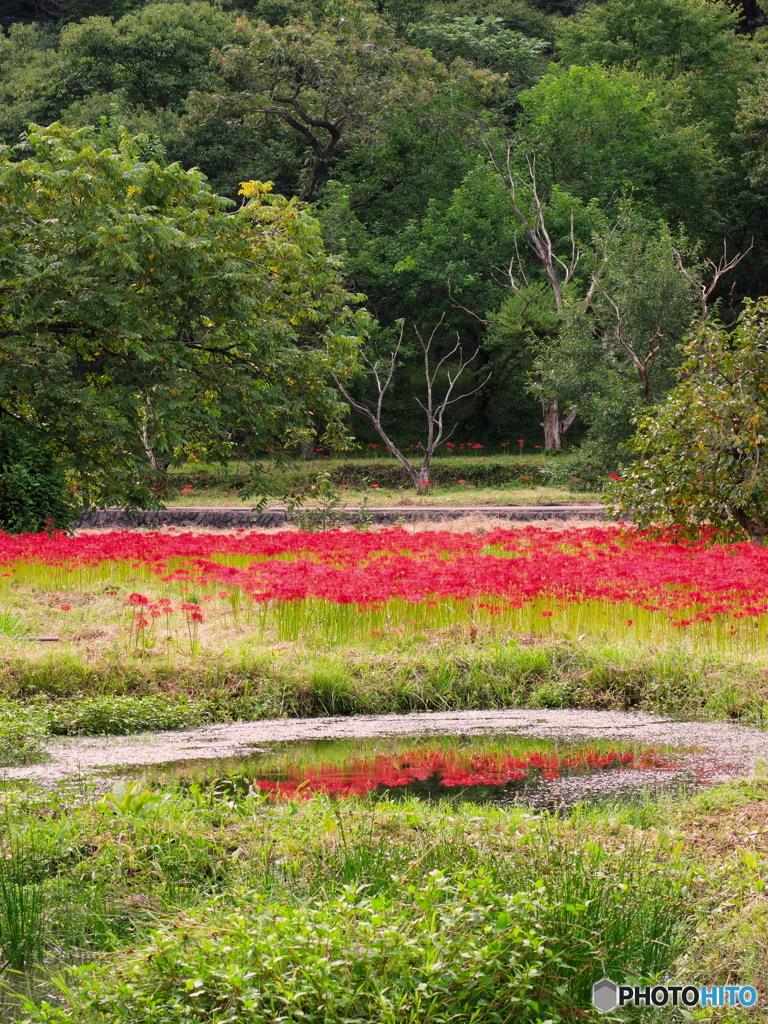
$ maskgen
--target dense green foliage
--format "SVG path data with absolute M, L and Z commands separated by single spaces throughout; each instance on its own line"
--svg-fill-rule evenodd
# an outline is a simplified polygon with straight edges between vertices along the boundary
M 246 200 L 234 214 L 227 213 L 228 202 L 212 194 L 200 174 L 142 159 L 127 139 L 115 150 L 100 150 L 88 129 L 55 127 L 29 135 L 34 154 L 20 160 L 0 154 L 0 283 L 4 300 L 0 312 L 0 377 L 4 415 L 18 430 L 43 437 L 67 465 L 86 502 L 151 502 L 154 486 L 178 451 L 198 447 L 219 456 L 230 450 L 234 438 L 247 451 L 304 439 L 311 432 L 314 415 L 322 415 L 330 427 L 342 408 L 328 382 L 330 371 L 348 374 L 365 317 L 349 308 L 355 298 L 342 287 L 335 262 L 324 252 L 315 221 L 291 202 L 271 194 L 269 186 L 254 182 L 242 187 Z
M 16 424 L 14 428 L 0 431 L 0 529 L 10 533 L 33 533 L 52 528 L 60 529 L 68 526 L 73 516 L 73 500 L 68 501 L 64 473 L 42 441 L 36 445 L 25 437 Z
M 617 468 L 617 447 L 672 386 L 688 329 L 698 315 L 698 295 L 713 283 L 704 317 L 761 296 L 767 267 L 765 140 L 768 42 L 758 7 L 692 0 L 607 0 L 599 5 L 544 0 L 382 0 L 374 5 L 361 0 L 194 0 L 49 0 L 43 7 L 16 0 L 0 29 L 0 138 L 8 147 L 3 168 L 41 160 L 39 125 L 61 122 L 47 170 L 67 161 L 66 146 L 86 146 L 91 161 L 110 159 L 128 177 L 146 167 L 172 190 L 181 186 L 201 217 L 185 220 L 198 261 L 205 237 L 210 267 L 196 269 L 223 330 L 259 334 L 270 355 L 301 352 L 302 400 L 269 386 L 260 396 L 261 415 L 240 415 L 252 392 L 232 370 L 225 391 L 240 393 L 237 411 L 195 371 L 196 386 L 178 398 L 191 415 L 184 423 L 166 408 L 157 458 L 165 464 L 207 444 L 221 454 L 226 435 L 255 450 L 281 450 L 300 435 L 308 443 L 334 429 L 344 408 L 327 385 L 332 363 L 354 371 L 351 347 L 327 349 L 328 335 L 361 336 L 364 324 L 351 325 L 337 272 L 343 267 L 347 292 L 367 295 L 366 309 L 376 321 L 369 344 L 388 352 L 403 321 L 408 329 L 383 414 L 384 425 L 399 446 L 422 442 L 418 399 L 425 399 L 424 372 L 411 326 L 428 333 L 445 317 L 436 347 L 447 353 L 459 335 L 465 354 L 477 350 L 464 390 L 489 380 L 449 411 L 458 438 L 489 444 L 521 437 L 550 446 L 590 439 L 588 462 L 604 474 Z M 303 227 L 292 273 L 308 313 L 294 326 L 287 306 L 279 325 L 261 312 L 265 280 L 232 269 L 234 225 L 255 216 L 262 241 L 266 208 Z M 112 451 L 124 462 L 110 483 L 105 470 L 88 467 L 91 489 L 82 499 L 146 500 L 152 460 L 144 443 L 133 459 L 122 426 Z M 36 298 L 38 317 L 73 265 L 72 222 L 42 207 L 35 213 L 49 224 L 42 236 L 65 257 Z M 164 301 L 200 304 L 174 256 L 161 283 Z M 56 457 L 83 477 L 83 460 L 76 436 L 51 425 Z M 230 214 L 217 196 L 240 202 L 240 184 L 250 180 L 274 182 L 274 197 L 252 195 L 244 210 Z M 59 407 L 63 378 L 51 383 L 52 367 L 39 361 L 29 371 Z M 105 264 L 90 284 L 105 310 L 118 294 Z M 151 289 L 121 304 L 132 320 L 155 316 Z M 7 268 L 0 277 L 3 304 L 27 301 L 28 294 Z M 95 188 L 92 208 L 126 212 L 135 197 L 116 202 Z M 346 424 L 364 442 L 376 439 L 365 417 L 353 412 Z M 136 239 L 125 231 L 112 242 L 134 261 Z M 106 353 L 99 325 L 88 324 L 90 352 Z M 353 394 L 370 402 L 372 381 L 358 374 Z M 714 272 L 725 243 L 729 258 L 744 255 L 725 273 Z M 22 207 L 13 199 L 6 211 L 18 236 Z M 283 205 L 294 199 L 307 203 L 321 231 L 312 236 L 306 207 Z M 125 402 L 138 403 L 134 381 L 114 421 L 125 424 Z M 39 393 L 23 416 L 40 420 Z M 19 350 L 10 345 L 3 358 L 14 369 Z M 151 217 L 177 217 L 161 203 Z M 19 187 L 4 177 L 2 192 Z
M 575 825 L 519 809 L 467 804 L 431 805 L 406 800 L 273 802 L 256 793 L 226 797 L 204 776 L 192 785 L 122 783 L 101 799 L 75 803 L 70 796 L 7 794 L 0 873 L 0 941 L 5 959 L 27 967 L 55 948 L 59 965 L 100 956 L 67 974 L 52 1000 L 50 983 L 25 1009 L 23 1020 L 54 1022 L 180 1022 L 198 1018 L 258 1024 L 275 1021 L 444 1022 L 568 1022 L 584 1019 L 591 984 L 603 969 L 647 979 L 672 966 L 704 905 L 690 899 L 695 865 L 669 855 L 647 827 L 660 826 L 671 812 L 664 806 L 612 811 L 611 826 L 600 814 L 584 834 L 591 815 L 583 810 Z
M 768 306 L 766 302 L 749 304 L 732 332 L 716 324 L 704 324 L 696 331 L 687 349 L 680 381 L 654 415 L 643 418 L 628 449 L 637 461 L 629 467 L 625 480 L 616 484 L 616 510 L 642 524 L 661 523 L 684 526 L 708 523 L 723 526 L 734 519 L 755 542 L 762 543 L 768 534 L 768 472 L 766 468 L 766 436 L 768 425 Z

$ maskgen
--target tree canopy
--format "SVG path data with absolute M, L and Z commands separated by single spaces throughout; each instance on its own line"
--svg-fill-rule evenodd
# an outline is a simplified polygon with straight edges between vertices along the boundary
M 365 297 L 360 307 L 378 322 L 378 340 L 395 338 L 401 319 L 427 336 L 438 321 L 446 325 L 434 355 L 439 363 L 458 333 L 465 352 L 477 352 L 468 371 L 487 384 L 450 412 L 456 436 L 490 445 L 519 437 L 554 447 L 598 439 L 606 472 L 617 467 L 617 448 L 639 410 L 663 400 L 684 357 L 679 346 L 691 322 L 699 322 L 698 295 L 723 252 L 742 255 L 708 292 L 706 319 L 716 313 L 729 322 L 764 293 L 768 259 L 766 111 L 768 107 L 768 30 L 754 0 L 735 8 L 715 0 L 604 0 L 599 4 L 565 0 L 309 0 L 14 0 L 0 33 L 0 141 L 8 147 L 3 166 L 34 159 L 27 126 L 60 124 L 75 135 L 83 128 L 93 151 L 118 153 L 131 135 L 133 163 L 197 181 L 213 213 L 194 228 L 231 244 L 221 225 L 285 211 L 285 224 L 315 224 L 313 259 L 334 270 L 337 289 Z M 398 445 L 416 441 L 419 424 L 404 395 L 421 394 L 418 353 L 404 346 L 391 391 L 391 435 Z M 298 316 L 293 337 L 279 325 L 263 329 L 275 348 L 308 345 L 307 317 Z M 361 442 L 376 440 L 366 422 L 350 412 L 347 424 Z M 273 181 L 273 191 L 243 198 L 242 181 Z M 316 405 L 316 439 L 337 418 Z M 62 253 L 71 252 L 69 218 L 61 217 Z M 360 377 L 349 393 L 363 401 L 367 384 Z M 253 426 L 254 451 L 269 433 Z M 175 206 L 165 206 L 156 216 L 176 218 Z M 41 231 L 52 250 L 54 229 Z
M 637 433 L 626 448 L 633 461 L 625 470 L 625 479 L 616 484 L 613 502 L 616 512 L 642 525 L 658 523 L 687 527 L 704 524 L 740 526 L 755 543 L 765 543 L 768 527 L 768 299 L 757 303 L 749 302 L 732 331 L 715 322 L 699 324 L 688 344 L 679 382 L 654 413 L 640 418 Z
M 348 377 L 368 317 L 342 283 L 337 262 L 326 254 L 316 221 L 293 201 L 271 194 L 269 183 L 245 183 L 240 208 L 214 195 L 199 173 L 140 159 L 128 137 L 117 150 L 97 147 L 89 130 L 56 126 L 31 131 L 24 157 L 6 150 L 0 160 L 0 417 L 29 437 L 56 447 L 89 501 L 148 502 L 156 475 L 181 452 L 197 449 L 219 458 L 236 449 L 251 452 L 294 445 L 312 434 L 318 416 L 332 432 L 344 413 L 330 376 Z

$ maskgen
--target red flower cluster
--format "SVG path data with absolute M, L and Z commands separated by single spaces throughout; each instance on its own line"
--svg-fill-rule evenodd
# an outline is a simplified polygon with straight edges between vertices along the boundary
M 552 607 L 571 607 L 581 602 L 627 606 L 621 620 L 638 619 L 632 608 L 661 614 L 678 627 L 725 616 L 731 621 L 768 613 L 768 549 L 744 543 L 727 545 L 656 537 L 631 528 L 595 528 L 552 531 L 529 527 L 518 530 L 495 530 L 480 538 L 471 533 L 425 532 L 412 534 L 396 528 L 378 533 L 343 532 L 270 534 L 240 531 L 231 534 L 147 533 L 125 531 L 70 537 L 62 533 L 13 536 L 0 534 L 0 565 L 12 572 L 15 562 L 76 568 L 120 562 L 147 569 L 164 581 L 199 587 L 238 589 L 259 602 L 288 602 L 314 598 L 336 603 L 379 608 L 392 599 L 412 603 L 467 601 L 484 605 L 491 613 L 543 603 Z M 131 594 L 127 602 L 146 611 L 151 601 L 140 594 Z M 201 608 L 181 608 L 194 619 Z

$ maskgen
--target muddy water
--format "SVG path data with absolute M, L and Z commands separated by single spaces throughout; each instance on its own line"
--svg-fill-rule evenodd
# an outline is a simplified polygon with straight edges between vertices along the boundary
M 678 721 L 646 714 L 563 710 L 507 710 L 268 720 L 202 727 L 185 731 L 152 733 L 130 737 L 69 738 L 52 741 L 48 749 L 49 758 L 45 764 L 3 769 L 1 777 L 10 782 L 24 779 L 35 785 L 54 785 L 68 779 L 89 778 L 97 774 L 126 775 L 143 766 L 207 762 L 211 767 L 230 758 L 247 758 L 277 749 L 276 744 L 308 744 L 327 741 L 352 741 L 352 748 L 360 752 L 365 741 L 411 745 L 418 741 L 444 737 L 447 743 L 480 737 L 492 742 L 499 738 L 575 747 L 599 743 L 652 750 L 687 751 L 690 758 L 698 758 L 699 772 L 705 771 L 708 785 L 749 774 L 758 761 L 768 762 L 768 731 L 726 723 Z M 567 775 L 553 781 L 562 790 L 568 789 Z M 669 769 L 660 768 L 667 778 Z
M 542 739 L 511 734 L 480 735 L 409 735 L 352 740 L 312 740 L 266 744 L 244 756 L 179 762 L 129 772 L 154 787 L 199 785 L 222 796 L 237 796 L 253 791 L 284 799 L 303 799 L 319 793 L 341 798 L 355 795 L 372 798 L 395 797 L 518 804 L 547 809 L 566 808 L 576 803 L 642 799 L 667 793 L 688 792 L 743 772 L 744 762 L 707 749 L 600 739 L 576 742 L 563 738 Z

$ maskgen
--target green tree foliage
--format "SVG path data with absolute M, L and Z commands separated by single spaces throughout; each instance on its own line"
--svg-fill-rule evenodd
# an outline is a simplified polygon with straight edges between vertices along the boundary
M 459 57 L 477 66 L 506 76 L 509 88 L 514 92 L 534 84 L 543 71 L 543 60 L 547 44 L 541 40 L 528 38 L 520 33 L 507 28 L 501 18 L 482 18 L 463 16 L 416 23 L 408 29 L 406 35 L 409 42 L 422 49 L 427 49 L 446 65 Z
M 370 167 L 398 175 L 406 147 L 429 146 L 429 138 L 446 132 L 454 134 L 476 123 L 486 105 L 498 94 L 501 78 L 473 68 L 458 57 L 449 68 L 426 53 L 399 41 L 388 26 L 355 3 L 347 3 L 333 22 L 298 21 L 283 27 L 242 20 L 239 25 L 241 44 L 229 47 L 219 55 L 223 78 L 220 92 L 193 95 L 192 121 L 201 124 L 238 125 L 244 138 L 266 124 L 289 129 L 301 142 L 302 162 L 306 167 L 298 187 L 301 199 L 313 198 L 331 162 L 346 154 Z
M 204 86 L 207 70 L 212 67 L 212 49 L 224 45 L 234 37 L 234 18 L 208 3 L 193 1 L 188 3 L 175 2 L 153 3 L 116 21 L 106 17 L 92 17 L 83 22 L 66 26 L 61 33 L 59 53 L 69 95 L 80 98 L 96 93 L 117 93 L 125 103 L 150 109 L 165 108 L 178 112 L 185 110 L 186 97 L 192 88 Z
M 557 28 L 557 57 L 566 65 L 599 65 L 633 70 L 647 77 L 676 82 L 690 98 L 691 115 L 716 129 L 724 139 L 731 133 L 740 90 L 754 74 L 761 53 L 748 36 L 738 34 L 738 14 L 732 6 L 713 0 L 704 4 L 697 0 L 611 0 L 607 4 L 590 5 L 579 17 L 562 21 Z
M 116 151 L 94 147 L 88 131 L 55 126 L 30 132 L 31 155 L 19 158 L 7 150 L 0 158 L 0 412 L 1 422 L 45 439 L 80 483 L 84 502 L 148 502 L 156 474 L 189 448 L 225 458 L 234 440 L 246 453 L 293 445 L 312 434 L 316 415 L 333 429 L 344 410 L 329 382 L 332 372 L 343 378 L 353 369 L 359 336 L 366 326 L 366 316 L 351 309 L 356 299 L 341 284 L 338 263 L 326 254 L 316 222 L 294 202 L 270 194 L 269 186 L 251 182 L 243 187 L 245 202 L 232 214 L 227 201 L 213 195 L 201 174 L 140 159 L 129 139 Z
M 0 140 L 10 143 L 16 143 L 29 122 L 53 119 L 62 107 L 57 91 L 60 74 L 54 39 L 45 26 L 17 23 L 10 27 L 7 34 L 0 32 Z
M 68 498 L 64 471 L 44 445 L 36 445 L 23 435 L 17 424 L 6 424 L 0 432 L 0 530 L 11 533 L 38 532 L 48 528 L 65 528 L 72 520 L 74 501 Z
M 707 523 L 723 526 L 738 524 L 754 542 L 762 544 L 768 534 L 768 299 L 748 303 L 733 332 L 716 323 L 704 323 L 693 331 L 677 386 L 654 414 L 643 417 L 627 450 L 634 461 L 612 497 L 615 511 L 642 525 L 661 523 L 687 527 Z
M 547 180 L 586 203 L 595 199 L 604 208 L 625 190 L 630 188 L 648 216 L 683 221 L 697 229 L 707 228 L 721 159 L 708 132 L 667 101 L 654 83 L 639 72 L 591 65 L 555 69 L 519 99 L 523 108 L 521 133 L 528 147 L 538 156 L 538 171 L 546 186 Z
M 546 396 L 554 394 L 569 408 L 577 408 L 581 419 L 589 426 L 588 437 L 599 448 L 610 469 L 618 444 L 630 435 L 632 419 L 638 410 L 660 401 L 675 382 L 674 370 L 680 362 L 679 347 L 697 311 L 697 299 L 692 278 L 679 264 L 686 247 L 685 239 L 674 239 L 665 223 L 649 224 L 625 201 L 616 222 L 597 231 L 584 258 L 586 277 L 581 287 L 567 290 L 558 326 L 535 345 L 533 388 Z

